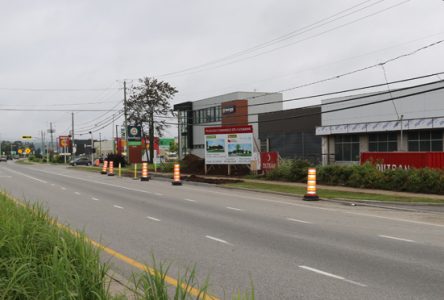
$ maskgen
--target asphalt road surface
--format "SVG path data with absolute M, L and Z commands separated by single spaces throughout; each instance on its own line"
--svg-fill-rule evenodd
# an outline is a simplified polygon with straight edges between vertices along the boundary
M 0 188 L 18 197 L 33 202 L 42 202 L 58 220 L 77 229 L 84 229 L 88 236 L 133 259 L 151 265 L 153 255 L 160 261 L 172 263 L 170 276 L 176 277 L 178 271 L 195 265 L 201 282 L 209 276 L 211 284 L 210 289 L 217 297 L 230 299 L 232 292 L 248 290 L 253 283 L 257 299 L 444 299 L 444 214 L 408 212 L 324 202 L 305 202 L 297 198 L 185 183 L 181 186 L 172 186 L 168 180 L 153 180 L 145 182 L 70 169 L 61 166 L 41 165 L 21 165 L 9 162 L 0 164 Z M 113 270 L 127 277 L 136 270 L 121 261 L 113 260 Z

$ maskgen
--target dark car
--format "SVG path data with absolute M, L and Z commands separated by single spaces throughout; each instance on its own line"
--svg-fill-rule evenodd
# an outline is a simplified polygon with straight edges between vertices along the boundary
M 92 164 L 90 159 L 89 159 L 86 157 L 80 157 L 70 161 L 70 163 L 72 166 L 81 165 L 85 165 L 90 166 Z

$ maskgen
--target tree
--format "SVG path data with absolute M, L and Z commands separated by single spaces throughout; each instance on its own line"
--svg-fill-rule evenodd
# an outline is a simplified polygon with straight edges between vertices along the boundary
M 169 126 L 164 117 L 175 116 L 169 101 L 170 101 L 178 91 L 177 89 L 166 82 L 158 80 L 154 78 L 146 77 L 138 80 L 138 84 L 131 87 L 128 100 L 127 101 L 127 119 L 130 125 L 137 125 L 142 127 L 142 136 L 144 132 L 146 132 L 145 128 L 148 128 L 150 147 L 150 161 L 152 164 L 154 155 L 154 136 L 156 131 L 159 137 L 162 137 L 165 129 Z

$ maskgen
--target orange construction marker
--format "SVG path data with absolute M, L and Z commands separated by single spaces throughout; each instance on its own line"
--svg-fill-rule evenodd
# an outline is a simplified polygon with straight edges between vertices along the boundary
M 175 165 L 174 163 L 174 169 L 172 185 L 182 185 L 180 173 L 180 164 L 176 163 Z
M 148 164 L 147 162 L 143 162 L 142 165 L 142 172 L 141 181 L 149 181 L 150 178 L 148 174 Z
M 308 169 L 307 188 L 307 193 L 305 194 L 303 199 L 307 201 L 310 201 L 319 200 L 319 198 L 317 194 L 316 193 L 316 169 L 314 168 L 310 168 Z
M 113 161 L 110 161 L 109 164 L 109 171 L 107 175 L 110 176 L 114 176 L 114 168 Z
M 101 174 L 107 174 L 108 163 L 109 162 L 105 160 L 102 168 Z

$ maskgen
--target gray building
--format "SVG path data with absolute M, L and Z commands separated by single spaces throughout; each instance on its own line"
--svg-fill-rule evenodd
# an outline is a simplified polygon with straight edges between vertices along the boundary
M 321 126 L 321 105 L 305 107 L 273 112 L 259 114 L 259 138 L 261 142 L 261 151 L 277 151 L 282 158 L 301 159 L 306 159 L 313 162 L 320 162 L 322 157 L 321 152 L 321 137 L 316 135 L 316 127 Z
M 178 129 L 179 157 L 182 158 L 187 154 L 193 154 L 203 158 L 205 154 L 204 149 L 205 138 L 204 131 L 205 127 L 233 126 L 252 125 L 255 143 L 259 148 L 259 136 L 258 115 L 263 112 L 278 111 L 283 109 L 283 95 L 279 93 L 248 92 L 235 92 L 191 102 L 185 102 L 174 105 L 174 111 L 178 111 L 178 118 L 179 124 Z
M 316 129 L 316 134 L 322 138 L 322 148 L 323 164 L 329 164 L 333 163 L 342 164 L 358 163 L 361 152 L 430 151 L 443 151 L 444 117 L 444 81 L 440 81 L 386 91 L 325 100 L 321 103 L 322 115 L 322 125 Z

